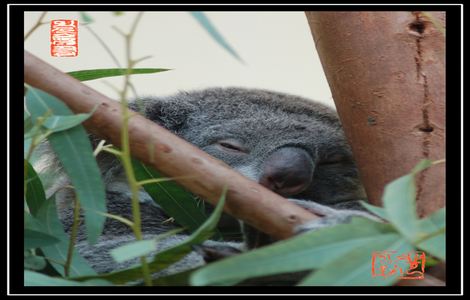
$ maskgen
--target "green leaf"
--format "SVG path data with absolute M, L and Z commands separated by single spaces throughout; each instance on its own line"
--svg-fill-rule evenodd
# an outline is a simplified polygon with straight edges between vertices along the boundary
M 211 215 L 202 226 L 181 243 L 156 254 L 153 259 L 148 265 L 150 272 L 153 273 L 160 271 L 178 261 L 192 251 L 192 245 L 200 244 L 212 236 L 214 233 L 221 215 L 225 201 L 226 190 L 225 189 L 216 207 Z M 142 270 L 140 266 L 135 266 L 125 270 L 94 276 L 85 276 L 73 279 L 78 280 L 86 280 L 94 278 L 103 278 L 116 284 L 120 284 L 135 280 L 142 278 Z
M 210 264 L 193 273 L 191 280 L 191 285 L 211 285 L 228 282 L 238 282 L 248 278 L 307 270 L 321 267 L 338 257 L 343 256 L 346 252 L 367 242 L 375 240 L 383 234 L 393 232 L 393 228 L 389 225 L 372 221 L 364 218 L 353 218 L 352 222 L 305 233 L 287 240 L 281 241 L 271 245 L 232 257 Z
M 33 125 L 31 121 L 31 117 L 29 113 L 25 110 L 24 111 L 24 133 L 25 133 L 32 129 Z
M 30 149 L 32 145 L 32 138 L 28 138 L 24 140 L 24 159 L 26 159 L 28 155 Z
M 243 63 L 243 61 L 240 57 L 236 52 L 225 39 L 218 31 L 212 23 L 203 12 L 190 12 L 191 14 L 197 21 L 207 32 L 216 42 L 228 52 L 236 59 L 240 62 Z
M 432 234 L 442 230 L 446 228 L 446 208 L 442 208 L 429 216 L 427 218 L 420 220 L 418 225 L 421 231 L 422 232 L 428 234 Z
M 439 234 L 424 240 L 416 245 L 419 248 L 423 250 L 428 254 L 430 254 L 444 261 L 446 260 L 446 234 L 444 233 L 440 233 L 442 234 Z
M 432 166 L 432 161 L 427 159 L 423 159 L 412 169 L 411 173 L 414 175 L 415 175 L 420 172 L 431 166 Z
M 155 286 L 189 286 L 189 278 L 191 274 L 191 273 L 198 269 L 199 268 L 196 268 L 182 272 L 170 275 L 157 278 L 152 281 L 152 285 Z
M 121 16 L 125 14 L 121 11 L 114 11 L 113 14 L 115 16 Z
M 89 118 L 93 113 L 93 110 L 92 112 L 85 114 L 79 114 L 66 116 L 54 115 L 50 117 L 49 117 L 44 121 L 43 126 L 52 131 L 53 132 L 57 132 L 69 129 L 76 126 L 80 124 Z
M 207 219 L 202 206 L 198 206 L 198 200 L 190 193 L 174 182 L 169 181 L 148 184 L 143 186 L 145 190 L 160 207 L 169 215 L 174 218 L 176 222 L 190 231 L 193 232 L 199 228 Z M 136 160 L 133 160 L 133 164 L 135 175 L 138 181 L 164 178 L 159 172 L 147 166 Z M 220 238 L 220 233 L 217 232 L 216 238 Z
M 93 23 L 94 21 L 92 17 L 88 14 L 84 12 L 80 12 L 80 16 L 82 20 L 82 22 L 89 24 Z
M 145 256 L 155 250 L 156 246 L 156 241 L 152 239 L 150 240 L 143 240 L 132 242 L 120 247 L 111 250 L 111 254 L 114 260 L 119 263 L 141 256 Z
M 304 286 L 379 286 L 390 285 L 398 279 L 398 276 L 380 277 L 373 277 L 371 272 L 372 264 L 372 253 L 376 251 L 393 250 L 399 254 L 407 253 L 414 250 L 413 246 L 399 235 L 395 233 L 385 234 L 386 235 L 377 236 L 374 240 L 370 240 L 359 246 L 349 250 L 341 256 L 325 265 L 320 269 L 303 279 L 299 285 Z M 406 261 L 399 265 L 403 268 L 406 266 Z
M 106 286 L 113 285 L 108 282 L 104 280 L 91 280 L 83 282 L 79 282 L 75 281 L 67 280 L 60 278 L 51 277 L 43 274 L 31 271 L 25 270 L 24 273 L 24 285 L 27 286 Z
M 114 260 L 119 263 L 136 258 L 137 257 L 145 256 L 150 253 L 156 250 L 157 242 L 160 240 L 175 234 L 182 231 L 184 229 L 177 229 L 164 233 L 166 234 L 161 234 L 154 238 L 149 240 L 143 240 L 132 242 L 117 248 L 111 250 L 111 254 Z
M 29 229 L 25 229 L 24 232 L 24 248 L 25 250 L 47 246 L 49 246 L 59 242 L 59 240 L 53 236 L 50 235 L 36 230 Z
M 366 202 L 361 200 L 360 202 L 363 207 L 364 207 L 370 212 L 383 219 L 384 220 L 388 220 L 388 217 L 384 208 L 372 205 Z
M 35 227 L 39 230 L 60 240 L 60 242 L 53 245 L 41 247 L 42 251 L 53 267 L 64 277 L 64 267 L 67 257 L 69 238 L 63 229 L 62 224 L 58 218 L 57 213 L 57 209 L 55 203 L 55 198 L 50 199 L 45 201 L 44 203 L 38 211 L 37 216 L 37 220 L 32 217 L 26 219 L 27 224 L 26 225 L 27 228 Z M 93 275 L 97 273 L 88 265 L 87 261 L 80 256 L 75 250 L 72 259 L 72 263 L 70 269 L 70 276 L 78 276 Z
M 414 167 L 410 174 L 405 175 L 393 181 L 385 186 L 383 197 L 383 205 L 389 220 L 397 229 L 401 234 L 411 241 L 419 237 L 419 231 L 418 218 L 416 212 L 416 198 L 415 175 L 419 172 L 430 166 L 431 162 L 427 160 L 422 160 Z
M 412 240 L 417 236 L 418 230 L 418 218 L 416 212 L 416 204 L 415 200 L 416 194 L 416 190 L 414 181 L 414 177 L 412 174 L 408 174 L 393 181 L 385 187 L 383 198 L 384 208 L 387 214 L 389 220 L 397 229 L 404 236 L 411 240 Z
M 85 214 L 85 222 L 88 241 L 91 243 L 95 243 L 102 231 L 105 221 L 105 217 L 99 213 L 106 213 L 104 185 L 101 177 L 101 173 L 94 157 L 90 141 L 86 132 L 82 126 L 78 125 L 68 130 L 57 132 L 50 135 L 48 139 L 54 151 L 57 155 L 72 183 L 75 188 L 75 191 Z M 73 115 L 66 105 L 56 98 L 40 90 L 30 88 L 26 96 L 26 104 L 34 122 L 39 117 L 50 111 L 55 115 Z
M 47 265 L 47 263 L 44 257 L 40 256 L 33 255 L 28 251 L 24 251 L 24 269 L 33 270 L 43 270 Z
M 446 216 L 446 209 L 442 208 L 432 214 L 426 218 L 419 221 L 418 226 L 420 230 L 419 234 L 420 240 L 417 241 L 415 245 L 419 248 L 436 257 L 442 260 L 446 260 Z
M 46 198 L 42 183 L 39 177 L 29 162 L 25 161 L 27 165 L 27 178 L 25 179 L 27 183 L 26 190 L 26 199 L 29 210 L 34 217 L 41 205 L 45 202 Z
M 124 68 L 110 68 L 108 69 L 96 69 L 84 70 L 68 72 L 67 74 L 75 78 L 80 81 L 86 81 L 93 80 L 101 78 L 109 77 L 120 76 L 126 75 L 128 69 Z M 171 69 L 153 68 L 136 68 L 134 69 L 130 69 L 130 74 L 148 74 L 168 71 Z

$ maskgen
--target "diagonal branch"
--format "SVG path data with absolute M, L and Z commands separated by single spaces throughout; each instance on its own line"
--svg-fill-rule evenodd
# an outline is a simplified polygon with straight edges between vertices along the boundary
M 212 204 L 216 204 L 222 192 L 224 186 L 228 186 L 226 204 L 224 208 L 225 212 L 239 219 L 243 220 L 260 230 L 278 239 L 284 239 L 292 236 L 294 227 L 318 217 L 231 169 L 230 167 L 151 121 L 134 112 L 129 112 L 132 116 L 129 121 L 129 135 L 132 155 L 138 159 L 162 172 L 166 176 L 175 177 L 175 181 L 190 191 Z M 83 124 L 89 131 L 117 146 L 121 145 L 120 132 L 122 125 L 121 104 L 109 98 L 56 69 L 25 50 L 24 55 L 24 81 L 32 86 L 40 89 L 55 96 L 63 101 L 76 113 L 90 112 L 97 104 L 98 107 L 92 117 Z

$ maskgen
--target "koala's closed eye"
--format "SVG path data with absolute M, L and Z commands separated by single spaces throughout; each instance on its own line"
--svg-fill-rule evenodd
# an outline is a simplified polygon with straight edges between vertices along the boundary
M 352 161 L 352 158 L 339 154 L 337 154 L 323 159 L 318 162 L 318 165 L 322 166 L 325 165 L 334 165 Z
M 227 139 L 225 140 L 221 140 L 216 142 L 217 147 L 221 150 L 227 152 L 237 153 L 242 154 L 248 154 L 249 150 L 239 141 L 232 139 Z

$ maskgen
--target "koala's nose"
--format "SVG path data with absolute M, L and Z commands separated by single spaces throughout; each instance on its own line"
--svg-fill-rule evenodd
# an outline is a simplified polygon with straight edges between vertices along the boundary
M 272 153 L 265 161 L 262 174 L 259 181 L 260 184 L 283 196 L 290 196 L 303 192 L 310 184 L 312 179 L 314 168 L 313 162 L 309 154 L 304 150 L 300 148 L 290 147 L 284 147 L 286 148 L 281 148 Z

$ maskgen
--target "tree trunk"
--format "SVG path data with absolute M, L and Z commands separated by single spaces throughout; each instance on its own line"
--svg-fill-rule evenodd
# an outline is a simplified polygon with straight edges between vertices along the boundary
M 439 12 L 426 13 L 418 12 L 305 12 L 346 135 L 350 143 L 369 199 L 373 204 L 381 205 L 381 197 L 385 184 L 409 172 L 423 158 L 434 160 L 445 158 L 445 29 L 440 28 L 439 23 L 445 28 L 445 13 Z M 417 176 L 417 207 L 419 216 L 425 216 L 445 205 L 445 169 L 442 163 L 428 169 Z

